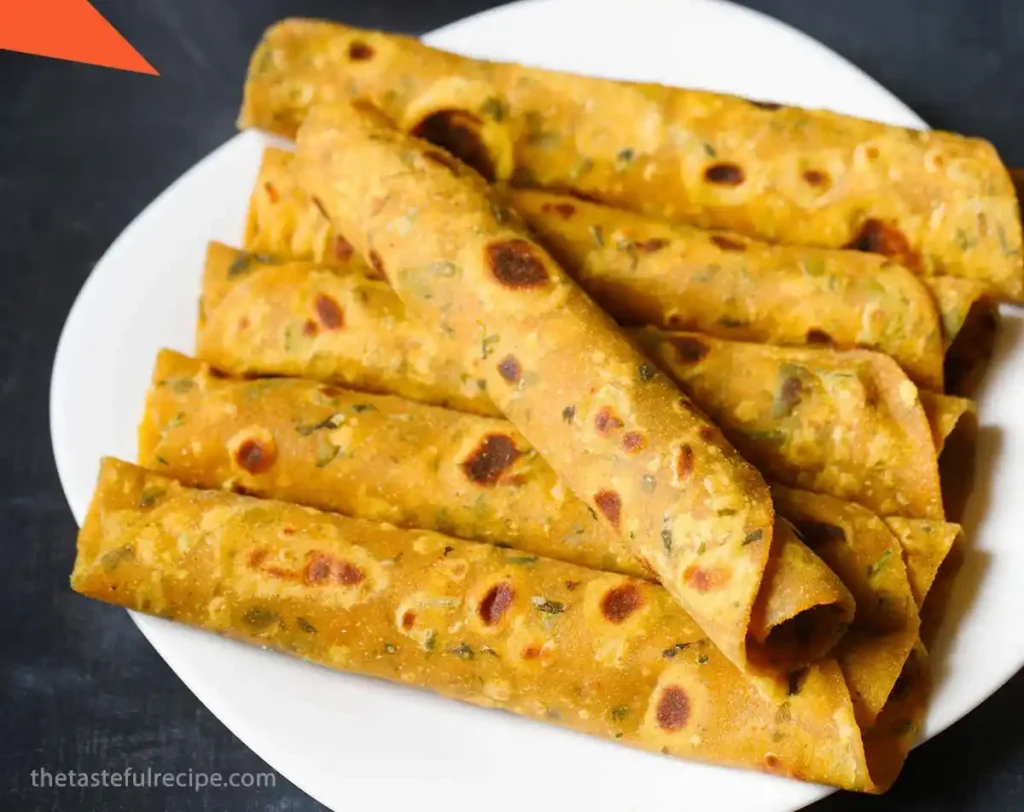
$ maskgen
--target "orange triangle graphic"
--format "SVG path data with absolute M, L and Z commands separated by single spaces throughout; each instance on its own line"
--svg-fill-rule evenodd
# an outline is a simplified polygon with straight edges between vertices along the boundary
M 50 57 L 154 75 L 159 74 L 87 0 L 0 0 L 0 49 Z

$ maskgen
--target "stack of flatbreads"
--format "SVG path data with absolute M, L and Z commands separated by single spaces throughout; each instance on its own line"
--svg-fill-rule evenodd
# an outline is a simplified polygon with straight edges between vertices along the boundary
M 957 521 L 969 488 L 976 409 L 969 398 L 993 346 L 998 302 L 1024 299 L 1020 214 L 1011 176 L 985 141 L 710 93 L 590 78 L 455 56 L 405 37 L 292 19 L 270 28 L 252 58 L 240 123 L 297 139 L 294 152 L 267 148 L 253 189 L 243 246 L 209 245 L 200 303 L 195 358 L 160 352 L 139 433 L 139 467 L 108 458 L 79 541 L 72 586 L 84 594 L 338 668 L 394 680 L 667 754 L 872 792 L 894 781 L 925 717 L 930 683 L 928 655 L 964 544 Z

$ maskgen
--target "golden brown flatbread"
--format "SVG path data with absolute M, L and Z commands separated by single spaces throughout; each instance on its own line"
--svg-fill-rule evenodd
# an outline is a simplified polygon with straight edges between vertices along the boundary
M 1024 294 L 1021 225 L 1013 183 L 992 145 L 981 139 L 895 127 L 836 114 L 652 84 L 621 82 L 467 58 L 428 47 L 411 38 L 312 20 L 286 20 L 271 26 L 252 56 L 239 123 L 293 136 L 315 106 L 357 99 L 373 104 L 406 132 L 412 132 L 459 156 L 491 179 L 510 180 L 516 185 L 562 191 L 652 216 L 741 233 L 778 243 L 856 249 L 887 256 L 924 275 L 950 275 L 982 282 L 1004 299 L 1019 300 Z
M 190 490 L 174 480 L 107 458 L 80 537 L 71 586 L 86 596 L 178 621 L 334 668 L 398 682 L 669 755 L 758 770 L 872 793 L 884 790 L 897 776 L 922 720 L 928 684 L 927 655 L 920 649 L 909 660 L 901 683 L 869 732 L 859 728 L 843 672 L 835 660 L 824 660 L 792 675 L 769 677 L 744 674 L 722 655 L 665 590 L 651 583 L 422 531 L 410 531 L 225 492 Z

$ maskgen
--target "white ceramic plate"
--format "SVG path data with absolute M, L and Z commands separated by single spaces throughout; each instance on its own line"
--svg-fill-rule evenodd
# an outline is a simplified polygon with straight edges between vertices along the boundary
M 144 634 L 186 684 L 243 741 L 287 778 L 332 809 L 350 812 L 385 809 L 518 811 L 525 808 L 610 810 L 679 810 L 711 805 L 716 811 L 775 812 L 795 809 L 824 795 L 825 789 L 762 775 L 679 762 L 382 682 L 335 673 L 151 618 L 134 616 Z M 102 454 L 135 459 L 137 426 L 154 356 L 161 346 L 191 352 L 201 265 L 207 240 L 240 241 L 247 198 L 267 138 L 244 132 L 208 156 L 159 196 L 121 235 L 93 271 L 68 317 L 55 359 L 51 396 L 52 439 L 61 480 L 75 517 L 83 520 Z M 593 73 L 717 89 L 756 98 L 820 106 L 903 125 L 923 125 L 912 112 L 867 76 L 821 45 L 763 15 L 715 0 L 535 0 L 499 8 L 434 32 L 428 39 L 433 44 L 478 55 Z M 1024 354 L 1017 345 L 1020 322 L 1009 317 L 981 405 L 980 487 L 968 525 L 973 546 L 960 581 L 950 629 L 936 656 L 941 678 L 927 721 L 926 735 L 934 735 L 984 700 L 1024 663 L 1024 625 L 1012 621 L 1024 614 L 1024 593 L 1017 580 L 1024 567 L 1021 465 L 1024 461 L 1024 421 L 1014 397 L 1024 390 Z

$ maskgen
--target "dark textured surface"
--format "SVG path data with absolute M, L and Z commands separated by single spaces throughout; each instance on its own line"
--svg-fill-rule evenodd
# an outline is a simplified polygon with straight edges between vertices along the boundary
M 493 4 L 482 0 L 398 0 L 352 3 L 303 0 L 109 0 L 95 3 L 163 74 L 158 79 L 0 52 L 0 261 L 5 285 L 0 304 L 0 538 L 3 556 L 0 625 L 0 810 L 275 810 L 322 809 L 279 776 L 273 789 L 32 789 L 31 770 L 123 770 L 259 772 L 269 769 L 229 733 L 177 680 L 122 611 L 88 602 L 67 590 L 75 529 L 53 467 L 46 413 L 51 359 L 64 316 L 94 263 L 132 217 L 181 172 L 231 135 L 247 56 L 265 25 L 285 15 L 342 16 L 351 23 L 419 33 Z M 828 0 L 752 0 L 747 4 L 796 25 L 864 68 L 936 126 L 983 135 L 994 141 L 1010 164 L 1024 164 L 1024 5 L 1018 0 Z M 1024 676 L 1020 675 L 979 710 L 913 755 L 896 789 L 883 800 L 836 795 L 815 807 L 816 812 L 871 810 L 1024 810 Z

